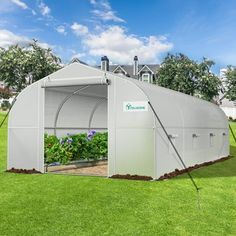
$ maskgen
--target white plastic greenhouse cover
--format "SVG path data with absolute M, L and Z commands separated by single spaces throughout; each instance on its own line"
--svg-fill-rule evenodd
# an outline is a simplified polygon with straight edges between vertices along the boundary
M 148 104 L 150 101 L 187 166 L 215 160 L 229 155 L 228 124 L 227 118 L 217 105 L 177 92 L 133 79 L 106 72 L 78 63 L 74 63 L 31 85 L 21 92 L 10 113 L 8 132 L 8 169 L 13 168 L 35 169 L 44 172 L 44 133 L 56 133 L 58 137 L 70 133 L 86 132 L 90 129 L 108 130 L 108 177 L 117 174 L 133 174 L 150 176 L 156 179 L 164 174 L 183 167 L 177 158 L 175 153 Z

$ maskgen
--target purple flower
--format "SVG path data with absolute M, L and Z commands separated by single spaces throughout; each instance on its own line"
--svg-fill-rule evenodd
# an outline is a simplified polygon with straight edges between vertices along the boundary
M 96 131 L 95 130 L 91 130 L 87 135 L 88 140 L 91 140 L 96 133 Z
M 56 166 L 60 165 L 60 162 L 55 162 L 48 165 L 49 166 Z
M 91 130 L 88 134 L 87 136 L 90 137 L 94 136 L 96 133 L 96 131 L 95 130 Z
M 71 144 L 73 142 L 72 138 L 68 138 L 67 141 L 67 143 Z
M 60 139 L 60 143 L 62 146 L 65 142 L 63 139 Z

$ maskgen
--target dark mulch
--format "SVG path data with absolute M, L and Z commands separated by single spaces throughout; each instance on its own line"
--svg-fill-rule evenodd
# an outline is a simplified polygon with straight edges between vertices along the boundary
M 191 171 L 197 169 L 201 167 L 208 166 L 218 162 L 222 162 L 231 158 L 233 156 L 227 156 L 229 157 L 225 157 L 212 161 L 206 162 L 189 167 L 187 169 L 183 169 L 179 170 L 180 169 L 175 169 L 175 171 L 168 173 L 166 173 L 157 180 L 162 180 L 172 178 L 177 176 Z M 128 174 L 124 175 L 117 174 L 110 177 L 113 178 L 120 179 L 139 180 L 143 180 L 148 181 L 153 180 L 153 178 L 149 176 L 132 175 Z M 28 169 L 17 169 L 13 168 L 9 170 L 6 170 L 6 172 L 14 173 L 33 174 L 40 174 L 42 173 L 34 169 L 26 170 Z
M 6 170 L 6 172 L 15 173 L 30 174 L 41 174 L 41 172 L 34 169 L 28 169 L 30 170 L 24 169 L 17 169 L 13 168 L 9 170 Z
M 149 181 L 153 179 L 152 177 L 148 176 L 132 175 L 128 174 L 124 175 L 117 174 L 112 176 L 111 177 L 111 178 L 122 179 L 137 180 L 142 180 Z
M 193 166 L 189 167 L 188 168 L 179 170 L 180 169 L 175 169 L 175 171 L 168 173 L 166 173 L 157 180 L 162 180 L 172 178 L 177 176 L 191 171 L 197 169 L 201 167 L 208 166 L 218 162 L 222 162 L 231 158 L 231 156 L 227 156 L 229 157 L 225 157 L 218 159 L 214 161 L 205 162 L 200 164 L 197 164 Z
M 231 156 L 227 156 L 229 157 L 224 157 L 216 160 L 214 161 L 205 162 L 200 164 L 197 164 L 193 166 L 186 168 L 188 169 L 184 169 L 178 170 L 180 169 L 175 169 L 175 171 L 168 173 L 166 173 L 157 180 L 163 180 L 172 178 L 177 176 L 191 171 L 197 169 L 201 167 L 208 166 L 218 162 L 222 162 L 231 158 Z M 128 174 L 124 175 L 117 174 L 110 177 L 111 178 L 123 179 L 134 180 L 143 180 L 148 181 L 153 180 L 153 178 L 149 176 L 145 176 L 133 175 Z

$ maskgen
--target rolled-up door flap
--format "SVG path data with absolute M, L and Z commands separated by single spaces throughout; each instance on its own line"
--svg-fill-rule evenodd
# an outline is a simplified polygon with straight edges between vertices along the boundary
M 54 79 L 50 80 L 50 78 L 46 78 L 43 82 L 42 84 L 42 88 L 57 87 L 64 87 L 80 85 L 108 85 L 109 83 L 108 79 L 104 77 L 91 77 L 87 78 L 86 77 L 82 78 L 70 78 Z

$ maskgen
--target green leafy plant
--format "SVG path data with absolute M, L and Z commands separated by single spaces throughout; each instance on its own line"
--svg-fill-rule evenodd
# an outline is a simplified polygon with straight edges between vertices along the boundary
M 94 154 L 94 158 L 98 159 L 103 157 L 106 156 L 107 156 L 107 133 L 96 133 L 93 138 L 92 141 L 94 153 L 92 154 Z
M 102 158 L 107 157 L 107 137 L 108 137 L 107 133 L 98 133 L 95 131 L 91 131 L 87 134 L 85 133 L 74 135 L 69 135 L 60 139 L 58 139 L 55 135 L 51 135 L 45 134 L 45 163 L 49 164 L 52 163 L 58 162 L 61 164 L 66 164 L 73 160 L 80 160 L 84 159 L 91 160 L 97 160 Z

